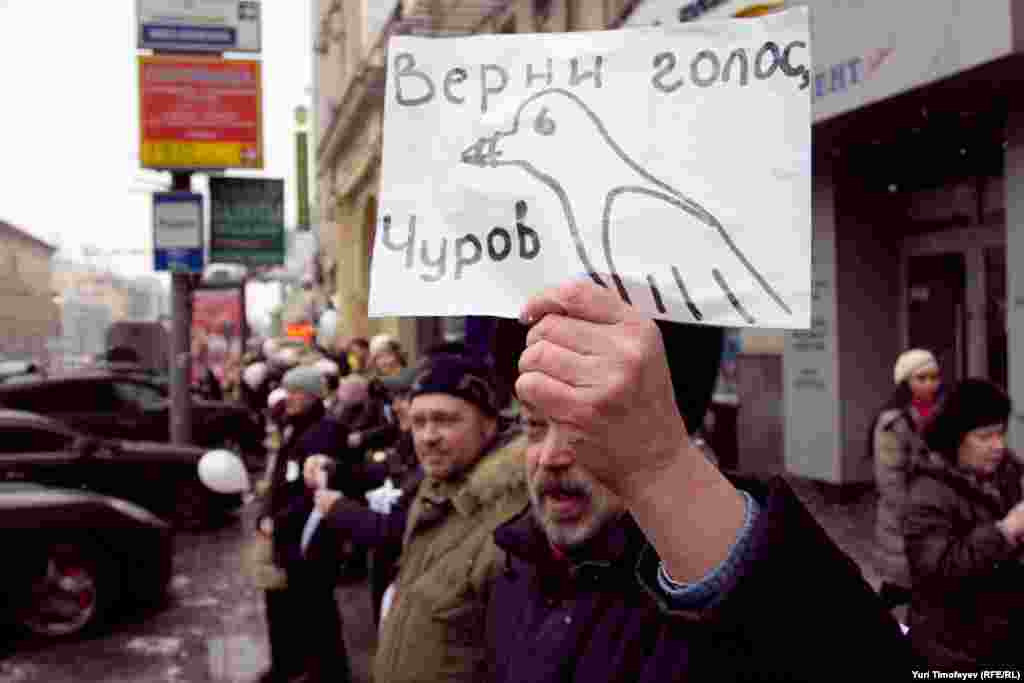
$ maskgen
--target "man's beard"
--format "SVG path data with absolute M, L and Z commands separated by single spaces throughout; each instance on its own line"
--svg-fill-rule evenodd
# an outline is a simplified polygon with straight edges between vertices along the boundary
M 567 477 L 545 477 L 543 481 L 531 482 L 529 490 L 531 501 L 531 511 L 535 519 L 544 531 L 550 543 L 561 548 L 574 549 L 583 545 L 594 537 L 611 521 L 617 518 L 621 513 L 619 507 L 613 504 L 609 493 L 598 489 L 589 482 L 577 478 Z M 557 519 L 552 513 L 549 504 L 553 496 L 567 497 L 578 502 L 582 509 L 579 516 L 566 520 Z

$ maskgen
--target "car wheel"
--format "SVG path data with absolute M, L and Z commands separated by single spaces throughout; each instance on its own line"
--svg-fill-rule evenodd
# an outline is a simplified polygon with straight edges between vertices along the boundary
M 77 542 L 60 542 L 47 547 L 41 574 L 36 577 L 32 583 L 29 602 L 20 621 L 32 633 L 48 638 L 58 638 L 78 634 L 100 623 L 115 601 L 118 582 L 114 563 L 103 553 L 89 544 Z
M 209 522 L 213 512 L 213 507 L 211 503 L 211 495 L 198 479 L 187 479 L 180 482 L 176 489 L 176 494 L 172 504 L 170 517 L 175 525 L 182 529 L 195 530 L 203 527 Z

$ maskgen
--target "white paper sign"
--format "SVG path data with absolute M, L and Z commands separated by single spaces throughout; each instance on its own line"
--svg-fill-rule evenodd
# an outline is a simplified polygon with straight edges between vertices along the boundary
M 382 190 L 371 275 L 370 315 L 516 315 L 529 295 L 574 277 L 590 277 L 654 317 L 716 325 L 806 329 L 810 321 L 811 202 L 810 59 L 807 10 L 801 8 L 756 19 L 709 21 L 696 24 L 587 33 L 494 35 L 452 39 L 392 38 L 389 45 Z
M 202 196 L 180 193 L 181 199 L 176 201 L 154 201 L 154 249 L 201 249 L 203 245 Z M 171 200 L 176 199 L 172 193 L 159 193 L 163 196 L 171 194 Z

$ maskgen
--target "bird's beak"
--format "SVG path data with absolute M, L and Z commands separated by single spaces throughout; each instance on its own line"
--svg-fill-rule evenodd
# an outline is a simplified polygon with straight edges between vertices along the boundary
M 502 154 L 497 144 L 499 139 L 507 134 L 498 132 L 488 137 L 482 138 L 465 149 L 461 155 L 461 159 L 462 163 L 483 167 L 493 167 L 497 165 L 498 159 Z

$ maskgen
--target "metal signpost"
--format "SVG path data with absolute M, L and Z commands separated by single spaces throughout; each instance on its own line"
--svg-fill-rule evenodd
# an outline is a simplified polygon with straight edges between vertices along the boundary
M 311 229 L 309 190 L 308 151 L 308 133 L 304 131 L 299 131 L 295 133 L 296 141 L 297 180 L 298 206 L 297 230 L 307 231 Z

